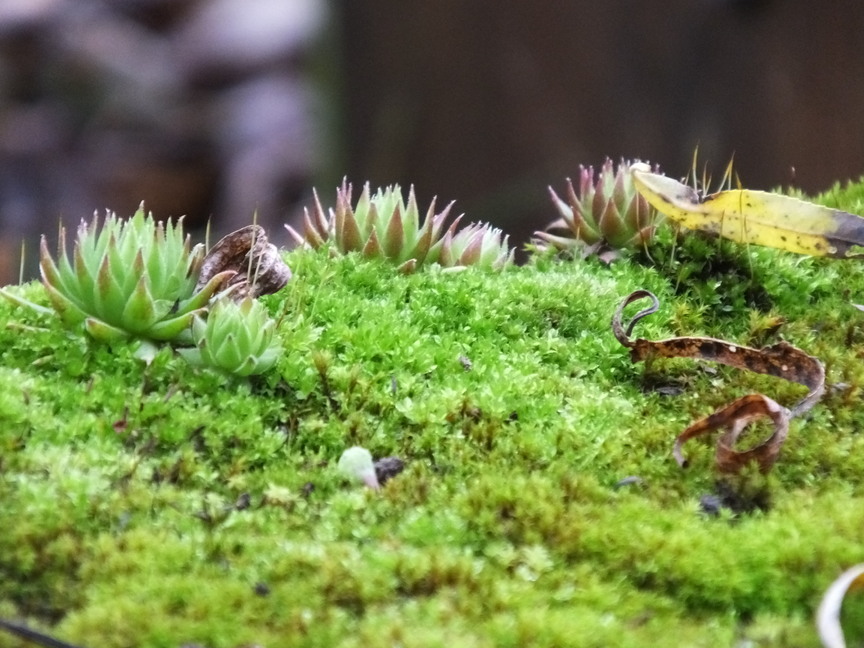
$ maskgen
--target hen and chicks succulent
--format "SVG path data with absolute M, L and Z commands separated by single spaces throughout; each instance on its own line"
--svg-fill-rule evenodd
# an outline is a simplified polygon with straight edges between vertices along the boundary
M 457 229 L 462 216 L 457 216 L 445 230 L 445 222 L 454 203 L 448 204 L 440 213 L 435 213 L 435 198 L 431 203 L 421 224 L 419 211 L 413 187 L 409 189 L 407 204 L 398 184 L 372 192 L 369 183 L 365 184 L 356 205 L 352 206 L 352 186 L 346 180 L 337 190 L 336 207 L 325 211 L 316 193 L 313 212 L 305 211 L 303 235 L 287 224 L 287 231 L 297 243 L 318 249 L 330 244 L 335 252 L 343 254 L 358 252 L 369 258 L 382 258 L 395 263 L 399 271 L 409 273 L 424 263 L 435 263 L 447 267 L 474 265 L 499 269 L 513 260 L 513 250 L 508 248 L 508 238 L 499 230 L 485 224 L 475 223 L 461 230 Z
M 276 321 L 272 319 L 264 306 L 250 297 L 246 297 L 238 303 L 228 298 L 220 298 L 212 305 L 206 319 L 196 315 L 192 324 L 192 337 L 196 347 L 187 349 L 179 349 L 180 353 L 193 364 L 209 366 L 224 372 L 242 376 L 264 373 L 274 365 L 283 349 L 275 335 Z
M 188 236 L 183 236 L 181 222 L 163 224 L 144 214 L 143 203 L 130 220 L 122 220 L 109 211 L 101 227 L 97 215 L 89 223 L 82 221 L 78 228 L 71 259 L 66 250 L 65 229 L 61 228 L 57 262 L 50 255 L 44 236 L 40 248 L 40 267 L 43 283 L 52 304 L 66 325 L 72 327 L 82 324 L 87 332 L 96 339 L 107 341 L 130 337 L 162 341 L 175 340 L 189 328 L 195 315 L 204 312 L 209 301 L 223 283 L 235 273 L 228 271 L 217 274 L 199 289 L 195 289 L 205 250 L 200 244 L 192 248 Z
M 616 166 L 608 157 L 596 174 L 592 166 L 580 166 L 577 191 L 572 181 L 568 178 L 564 200 L 550 186 L 549 193 L 560 217 L 549 225 L 545 231 L 534 232 L 536 247 L 541 250 L 552 249 L 573 253 L 590 254 L 606 248 L 618 249 L 642 246 L 652 239 L 661 217 L 657 212 L 636 189 L 630 171 L 630 162 L 623 160 Z

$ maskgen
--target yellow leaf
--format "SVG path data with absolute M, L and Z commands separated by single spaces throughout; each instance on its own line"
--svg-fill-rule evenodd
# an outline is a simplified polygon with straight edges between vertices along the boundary
M 636 188 L 655 209 L 687 228 L 714 233 L 737 242 L 768 246 L 801 254 L 847 258 L 864 256 L 864 218 L 856 215 L 811 203 L 780 194 L 744 189 L 722 191 L 701 197 L 693 187 L 680 183 L 672 178 L 652 173 L 648 164 L 636 163 L 630 167 Z

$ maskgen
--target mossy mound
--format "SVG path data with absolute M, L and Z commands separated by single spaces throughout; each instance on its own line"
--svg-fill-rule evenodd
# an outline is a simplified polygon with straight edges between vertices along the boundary
M 82 646 L 467 646 L 816 646 L 812 616 L 824 589 L 845 568 L 864 559 L 864 317 L 852 304 L 864 301 L 864 276 L 857 262 L 825 261 L 666 232 L 651 250 L 653 261 L 637 256 L 611 265 L 544 258 L 504 272 L 426 270 L 407 277 L 380 263 L 299 250 L 286 255 L 295 277 L 283 291 L 265 299 L 287 351 L 273 371 L 251 380 L 232 379 L 193 368 L 166 347 L 147 365 L 134 357 L 132 343 L 103 346 L 65 331 L 54 318 L 1 302 L 0 312 L 0 617 L 18 619 Z M 651 289 L 662 301 L 661 312 L 640 325 L 639 336 L 709 335 L 756 346 L 784 338 L 827 363 L 829 390 L 805 420 L 796 420 L 779 462 L 767 477 L 753 472 L 720 481 L 709 442 L 688 445 L 691 466 L 682 471 L 670 456 L 673 440 L 689 423 L 746 392 L 762 391 L 788 405 L 802 396 L 800 387 L 757 375 L 680 360 L 635 366 L 610 332 L 610 318 L 619 301 L 637 287 Z M 406 470 L 376 492 L 343 482 L 334 469 L 342 450 L 355 444 L 406 461 Z M 709 511 L 704 499 L 732 491 L 744 506 Z M 864 627 L 864 605 L 849 597 L 846 627 Z M 40 284 L 20 288 L 29 300 L 46 303 Z M 23 645 L 1 634 L 0 646 Z

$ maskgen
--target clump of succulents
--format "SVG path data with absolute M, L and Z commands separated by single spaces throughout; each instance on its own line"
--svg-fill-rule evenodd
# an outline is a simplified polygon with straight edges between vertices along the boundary
M 541 250 L 552 248 L 561 251 L 590 253 L 603 248 L 621 249 L 643 245 L 652 239 L 661 217 L 636 190 L 629 168 L 630 162 L 623 160 L 616 167 L 608 157 L 595 177 L 594 168 L 581 166 L 578 181 L 578 192 L 568 177 L 565 198 L 561 199 L 550 186 L 550 194 L 560 216 L 543 231 L 534 232 L 536 246 Z
M 397 264 L 400 271 L 411 272 L 423 263 L 437 263 L 446 267 L 457 267 L 473 265 L 499 269 L 513 260 L 514 251 L 507 247 L 508 238 L 499 230 L 488 225 L 476 223 L 461 230 L 457 229 L 462 216 L 457 216 L 445 231 L 445 223 L 453 203 L 448 204 L 440 213 L 435 214 L 435 198 L 432 202 L 421 225 L 419 212 L 413 187 L 409 191 L 407 204 L 404 199 L 400 187 L 395 185 L 372 192 L 367 182 L 355 206 L 351 205 L 352 187 L 345 180 L 337 192 L 336 208 L 326 212 L 315 193 L 315 206 L 311 213 L 306 209 L 303 236 L 289 225 L 284 226 L 298 244 L 310 246 L 317 249 L 333 242 L 336 251 L 345 254 L 355 250 L 370 258 L 386 258 Z
M 42 279 L 52 305 L 67 326 L 76 327 L 82 324 L 91 337 L 106 341 L 131 337 L 160 341 L 175 340 L 188 329 L 196 315 L 203 312 L 214 293 L 235 273 L 228 271 L 216 274 L 204 286 L 196 290 L 199 269 L 204 257 L 203 246 L 190 247 L 189 236 L 183 237 L 182 221 L 162 223 L 145 214 L 142 204 L 130 220 L 121 220 L 112 212 L 108 212 L 101 227 L 97 216 L 89 223 L 81 220 L 71 257 L 66 252 L 65 230 L 61 228 L 57 262 L 50 256 L 44 236 L 40 248 L 40 267 Z
M 508 247 L 509 236 L 504 235 L 502 231 L 487 224 L 479 223 L 473 223 L 458 231 L 447 231 L 441 241 L 430 254 L 431 260 L 436 262 L 445 267 L 463 267 L 471 265 L 483 267 L 495 270 L 499 270 L 513 261 L 515 250 Z
M 440 213 L 435 214 L 435 198 L 432 202 L 421 225 L 419 212 L 413 187 L 409 191 L 407 204 L 399 186 L 395 185 L 372 192 L 366 182 L 356 205 L 352 207 L 352 185 L 344 181 L 337 191 L 336 207 L 326 213 L 315 193 L 315 206 L 311 213 L 307 209 L 304 219 L 304 232 L 302 236 L 290 226 L 284 226 L 299 245 L 307 244 L 317 249 L 332 241 L 337 251 L 344 254 L 356 251 L 370 258 L 386 258 L 397 264 L 400 271 L 411 272 L 424 262 L 432 249 L 439 243 L 444 232 L 444 224 L 453 203 L 448 204 Z M 449 227 L 453 231 L 461 217 L 458 217 Z
M 281 345 L 275 335 L 276 321 L 271 318 L 263 304 L 249 297 L 237 302 L 224 296 L 214 301 L 205 320 L 201 314 L 196 314 L 192 323 L 191 332 L 195 347 L 178 349 L 179 353 L 193 364 L 208 366 L 225 372 L 243 376 L 263 373 L 274 365 L 282 351 Z

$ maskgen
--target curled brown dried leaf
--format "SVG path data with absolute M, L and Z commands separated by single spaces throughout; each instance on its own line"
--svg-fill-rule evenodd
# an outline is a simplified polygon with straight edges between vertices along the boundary
M 276 246 L 269 242 L 264 229 L 258 225 L 249 225 L 225 236 L 210 249 L 202 264 L 198 281 L 200 287 L 218 273 L 227 270 L 233 270 L 237 273 L 222 286 L 223 290 L 231 288 L 231 298 L 239 302 L 247 297 L 255 298 L 262 295 L 275 293 L 286 285 L 291 276 L 291 271 L 280 255 Z
M 679 337 L 656 341 L 641 338 L 631 339 L 632 330 L 638 321 L 659 310 L 659 299 L 648 290 L 637 290 L 622 301 L 612 319 L 613 332 L 620 343 L 630 349 L 631 361 L 637 362 L 656 357 L 704 359 L 734 367 L 781 378 L 806 386 L 810 392 L 789 410 L 763 394 L 749 394 L 691 425 L 676 438 L 673 455 L 683 468 L 688 464 L 681 451 L 683 444 L 691 438 L 718 430 L 724 430 L 717 443 L 716 461 L 719 471 L 730 473 L 739 472 L 747 463 L 756 462 L 764 473 L 772 467 L 787 436 L 790 420 L 812 408 L 820 399 L 824 391 L 824 368 L 818 360 L 786 342 L 782 342 L 760 349 L 746 347 L 715 338 L 693 337 Z M 736 441 L 749 424 L 763 418 L 769 418 L 773 426 L 773 433 L 761 443 L 749 450 L 739 451 L 734 448 Z M 652 305 L 636 313 L 626 326 L 622 322 L 624 309 L 632 303 L 646 298 L 652 300 Z

